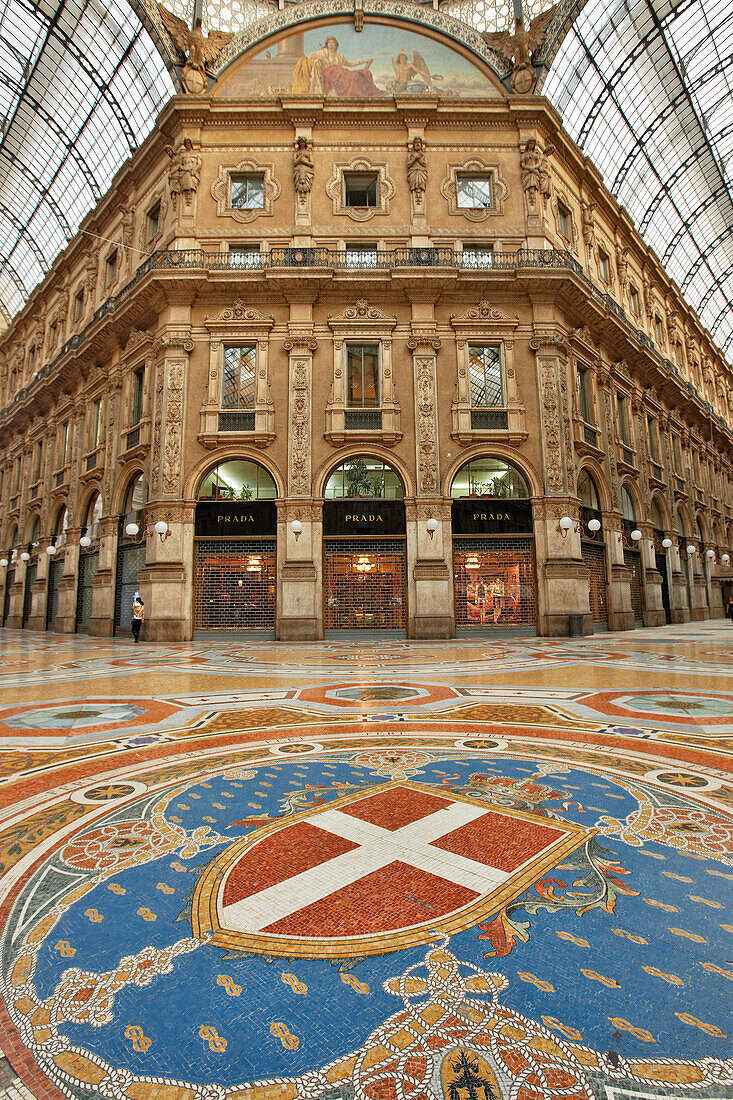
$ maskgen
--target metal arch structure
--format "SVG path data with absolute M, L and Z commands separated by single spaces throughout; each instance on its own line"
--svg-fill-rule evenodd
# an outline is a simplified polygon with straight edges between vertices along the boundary
M 726 0 L 589 0 L 565 36 L 547 76 L 541 79 L 542 90 L 560 113 L 569 132 L 602 173 L 606 185 L 624 207 L 721 348 L 727 352 L 733 343 L 733 66 L 733 25 Z
M 126 0 L 0 0 L 0 316 L 12 319 L 109 186 L 119 168 L 150 132 L 159 111 L 176 89 L 153 26 L 147 27 Z

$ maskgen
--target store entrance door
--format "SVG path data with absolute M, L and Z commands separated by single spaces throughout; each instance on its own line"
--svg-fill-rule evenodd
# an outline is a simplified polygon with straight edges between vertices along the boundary
M 326 540 L 324 544 L 325 618 L 325 630 L 376 630 L 385 631 L 404 630 L 406 623 L 406 554 L 404 538 L 380 539 L 357 538 Z
M 24 593 L 22 615 L 22 627 L 25 627 L 30 618 L 32 609 L 32 587 L 36 580 L 37 576 L 37 562 L 31 561 L 26 568 L 25 584 Z
M 10 611 L 11 588 L 15 581 L 15 569 L 11 567 L 7 569 L 5 583 L 5 589 L 3 603 L 2 625 L 5 627 Z
M 671 604 L 667 565 L 667 554 L 655 553 L 655 560 L 656 568 L 662 577 L 661 592 L 662 603 L 665 614 L 665 620 L 668 625 L 672 622 L 671 610 Z
M 456 627 L 495 628 L 509 628 L 534 627 L 536 622 L 536 592 L 533 544 L 532 538 L 454 538 L 453 551 Z
M 196 631 L 219 632 L 267 632 L 274 637 L 276 598 L 276 539 L 215 539 L 197 539 L 195 550 L 195 578 L 194 627 Z
M 607 576 L 605 554 L 605 546 L 601 543 L 595 543 L 584 540 L 580 543 L 582 558 L 588 569 L 589 601 L 592 619 L 594 626 L 608 627 Z

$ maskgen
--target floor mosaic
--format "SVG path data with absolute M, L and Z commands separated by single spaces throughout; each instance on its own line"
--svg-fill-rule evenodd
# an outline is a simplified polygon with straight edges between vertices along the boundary
M 260 642 L 130 647 L 130 642 L 0 631 L 5 707 L 0 713 L 0 1035 L 7 1062 L 0 1061 L 0 1095 L 8 1098 L 150 1100 L 631 1100 L 733 1099 L 733 666 L 727 621 L 569 641 L 528 639 L 427 643 L 343 642 L 289 647 Z

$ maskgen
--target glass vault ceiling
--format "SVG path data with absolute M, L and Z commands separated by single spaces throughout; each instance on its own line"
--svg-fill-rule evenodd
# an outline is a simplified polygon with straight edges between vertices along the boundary
M 733 201 L 730 188 L 733 165 L 733 20 L 727 0 L 681 0 L 677 4 L 656 0 L 589 0 L 561 45 L 542 90 L 562 114 L 566 128 L 602 173 L 606 184 L 629 213 L 720 347 L 729 355 L 733 341 Z
M 0 311 L 12 318 L 47 272 L 54 259 L 74 235 L 82 219 L 104 195 L 118 169 L 149 133 L 159 109 L 174 92 L 172 81 L 148 33 L 125 0 L 0 0 Z

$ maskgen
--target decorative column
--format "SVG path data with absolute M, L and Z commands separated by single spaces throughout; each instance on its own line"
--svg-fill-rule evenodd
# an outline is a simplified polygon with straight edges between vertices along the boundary
M 534 335 L 529 343 L 536 356 L 537 383 L 540 400 L 541 438 L 544 473 L 544 497 L 532 500 L 538 582 L 538 604 L 537 631 L 539 635 L 566 636 L 571 632 L 572 617 L 581 616 L 583 633 L 591 634 L 593 630 L 589 599 L 588 570 L 581 553 L 579 511 L 575 479 L 575 460 L 572 445 L 572 412 L 567 380 L 569 350 L 566 335 L 558 328 L 535 325 Z M 561 529 L 559 521 L 565 515 L 574 521 L 570 529 Z
M 146 641 L 178 641 L 192 638 L 193 546 L 194 502 L 182 500 L 184 427 L 189 370 L 189 357 L 195 346 L 191 336 L 188 307 L 175 307 L 179 316 L 171 320 L 158 335 L 153 347 L 156 364 L 154 442 L 151 470 L 149 502 L 145 510 L 146 540 L 146 564 L 138 574 L 138 585 L 146 610 L 142 636 Z M 162 539 L 155 531 L 154 524 L 160 520 L 164 520 L 169 528 Z
M 405 502 L 406 512 L 408 600 L 407 636 L 419 638 L 449 638 L 455 636 L 455 621 L 452 566 L 452 536 L 450 503 L 441 495 L 437 411 L 436 358 L 442 342 L 436 337 L 435 322 L 412 320 L 412 334 L 406 343 L 413 355 L 416 439 L 416 498 Z M 438 524 L 436 531 L 428 531 L 428 520 L 436 520 Z M 425 308 L 425 304 L 413 303 L 413 313 Z
M 313 354 L 317 348 L 317 341 L 312 335 L 312 324 L 290 321 L 289 326 L 291 334 L 282 346 L 288 354 L 288 376 L 289 380 L 287 500 L 278 504 L 278 587 L 276 635 L 279 640 L 317 640 L 323 637 L 322 552 L 322 503 L 312 498 L 312 455 L 311 438 Z M 293 521 L 300 525 L 300 530 L 295 532 L 290 528 Z
M 110 637 L 114 632 L 116 562 L 118 537 L 118 516 L 109 514 L 102 517 L 99 523 L 98 545 L 99 549 L 99 566 L 92 583 L 92 612 L 89 622 L 89 634 L 93 636 Z M 105 511 L 110 506 L 108 501 L 104 501 Z
M 613 507 L 611 512 L 602 514 L 603 529 L 609 534 L 605 541 L 607 560 L 608 592 L 608 625 L 610 630 L 625 630 L 634 628 L 634 615 L 631 603 L 631 588 L 632 570 L 624 563 L 623 522 L 619 506 L 620 476 L 618 471 L 615 422 L 610 369 L 604 364 L 598 369 L 599 400 L 602 416 L 601 431 L 605 456 L 605 467 Z
M 649 520 L 636 524 L 643 537 L 639 544 L 644 591 L 643 606 L 643 621 L 645 626 L 656 626 L 665 625 L 666 619 L 662 601 L 662 576 L 656 566 L 656 554 L 654 542 L 654 530 L 653 525 Z

